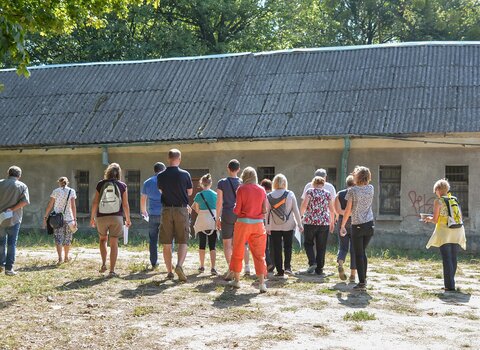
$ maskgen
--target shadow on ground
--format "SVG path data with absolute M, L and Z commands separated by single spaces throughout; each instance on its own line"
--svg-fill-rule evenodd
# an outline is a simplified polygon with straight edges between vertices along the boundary
M 221 294 L 214 299 L 213 306 L 219 309 L 224 309 L 232 307 L 236 307 L 250 304 L 252 298 L 256 297 L 260 294 L 258 292 L 254 293 L 240 293 L 239 290 L 228 285 L 225 285 L 223 290 Z
M 52 270 L 57 268 L 59 267 L 55 264 L 48 264 L 46 265 L 37 265 L 25 266 L 18 269 L 17 270 L 17 271 L 22 272 L 36 272 L 41 271 Z
M 472 294 L 462 292 L 460 291 L 456 291 L 454 292 L 450 292 L 438 293 L 437 295 L 439 299 L 446 303 L 451 304 L 467 303 L 470 301 L 471 295 Z
M 353 283 L 347 284 L 343 282 L 335 285 L 330 288 L 337 290 L 336 296 L 339 304 L 349 307 L 354 308 L 364 308 L 369 305 L 372 298 L 368 292 L 364 291 L 353 291 L 352 289 Z M 345 295 L 343 293 L 349 293 Z
M 61 285 L 56 287 L 57 290 L 65 291 L 66 290 L 76 290 L 88 288 L 98 285 L 108 280 L 109 279 L 103 276 L 102 277 L 94 278 L 89 277 L 87 278 L 79 279 L 72 281 L 65 282 L 65 283 Z

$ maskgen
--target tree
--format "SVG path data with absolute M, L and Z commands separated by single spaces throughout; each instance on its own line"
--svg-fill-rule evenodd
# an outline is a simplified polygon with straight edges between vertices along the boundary
M 0 8 L 0 55 L 4 66 L 7 62 L 17 67 L 17 73 L 29 77 L 27 67 L 30 61 L 30 57 L 26 45 L 28 37 L 35 34 L 42 36 L 53 34 L 69 33 L 75 28 L 77 23 L 82 22 L 94 28 L 99 28 L 105 24 L 103 16 L 109 12 L 126 13 L 127 5 L 141 0 L 18 0 L 16 1 L 2 1 Z
M 480 7 L 476 1 L 454 0 L 409 0 L 405 2 L 403 10 L 399 14 L 399 21 L 403 27 L 400 32 L 398 38 L 401 41 L 423 41 L 434 40 L 438 41 L 453 40 L 480 40 Z

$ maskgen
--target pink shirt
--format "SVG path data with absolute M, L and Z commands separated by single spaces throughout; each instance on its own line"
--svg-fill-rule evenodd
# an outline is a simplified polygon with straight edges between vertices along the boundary
M 263 208 L 262 204 L 266 199 L 266 193 L 263 187 L 256 184 L 241 184 L 237 190 L 236 195 L 236 201 L 234 211 L 238 218 L 263 219 L 266 214 L 262 212 Z

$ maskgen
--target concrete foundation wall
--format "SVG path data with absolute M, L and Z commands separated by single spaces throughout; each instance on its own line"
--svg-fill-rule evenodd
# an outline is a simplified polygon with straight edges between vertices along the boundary
M 376 219 L 376 236 L 373 242 L 376 246 L 390 247 L 423 248 L 433 230 L 433 226 L 419 222 L 419 212 L 432 212 L 433 198 L 432 188 L 435 181 L 444 177 L 445 165 L 469 165 L 469 218 L 464 219 L 468 238 L 468 250 L 480 252 L 480 237 L 478 233 L 480 201 L 480 189 L 476 185 L 480 179 L 479 149 L 475 148 L 451 147 L 406 143 L 387 140 L 354 140 L 348 159 L 348 172 L 357 164 L 368 166 L 372 172 L 372 182 L 376 190 L 374 208 Z M 312 179 L 314 170 L 318 168 L 337 168 L 337 176 L 340 177 L 340 164 L 343 148 L 343 140 L 267 141 L 169 145 L 134 146 L 109 148 L 109 162 L 118 162 L 124 170 L 140 170 L 142 182 L 153 173 L 153 164 L 158 161 L 166 162 L 166 155 L 169 148 L 176 147 L 182 151 L 182 167 L 201 174 L 198 169 L 209 169 L 215 182 L 226 174 L 226 165 L 230 159 L 237 158 L 242 166 L 265 167 L 275 167 L 275 172 L 285 174 L 289 182 L 289 189 L 295 192 L 299 203 L 304 184 Z M 30 188 L 31 204 L 25 208 L 23 229 L 40 227 L 50 193 L 57 186 L 56 179 L 61 176 L 68 176 L 72 187 L 76 189 L 75 170 L 89 170 L 90 203 L 93 198 L 96 184 L 103 176 L 102 148 L 73 149 L 9 151 L 0 151 L 0 171 L 5 173 L 8 167 L 14 164 L 20 166 L 24 173 L 22 179 Z M 378 201 L 379 169 L 380 165 L 400 165 L 402 170 L 400 216 L 383 216 L 378 214 Z M 131 232 L 145 231 L 146 227 L 137 214 Z M 87 226 L 89 214 L 78 214 L 80 225 Z

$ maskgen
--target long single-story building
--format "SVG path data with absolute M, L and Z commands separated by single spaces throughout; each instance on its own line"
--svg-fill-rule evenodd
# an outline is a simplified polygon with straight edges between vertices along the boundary
M 47 202 L 59 176 L 67 176 L 78 193 L 77 206 L 81 225 L 86 228 L 96 183 L 102 178 L 105 166 L 110 162 L 120 162 L 128 186 L 132 211 L 137 218 L 132 228 L 134 232 L 143 228 L 139 213 L 140 188 L 144 180 L 151 175 L 155 161 L 166 161 L 167 150 L 174 147 L 182 151 L 182 167 L 190 171 L 194 180 L 209 171 L 216 181 L 225 175 L 227 161 L 238 158 L 243 166 L 255 166 L 261 178 L 283 172 L 299 201 L 304 184 L 311 180 L 315 169 L 321 167 L 328 169 L 328 178 L 338 189 L 343 187 L 345 176 L 358 164 L 368 166 L 372 172 L 375 189 L 376 244 L 386 247 L 423 248 L 434 226 L 419 222 L 419 213 L 432 211 L 434 195 L 431 188 L 436 180 L 447 176 L 463 208 L 469 250 L 480 252 L 480 188 L 475 184 L 480 183 L 480 42 L 428 42 L 371 46 L 341 47 L 128 62 L 110 62 L 32 67 L 30 79 L 18 77 L 14 70 L 0 70 L 0 80 L 6 87 L 0 95 L 0 171 L 5 172 L 10 165 L 17 164 L 24 170 L 23 181 L 30 187 L 31 205 L 25 208 L 23 229 L 40 227 Z

